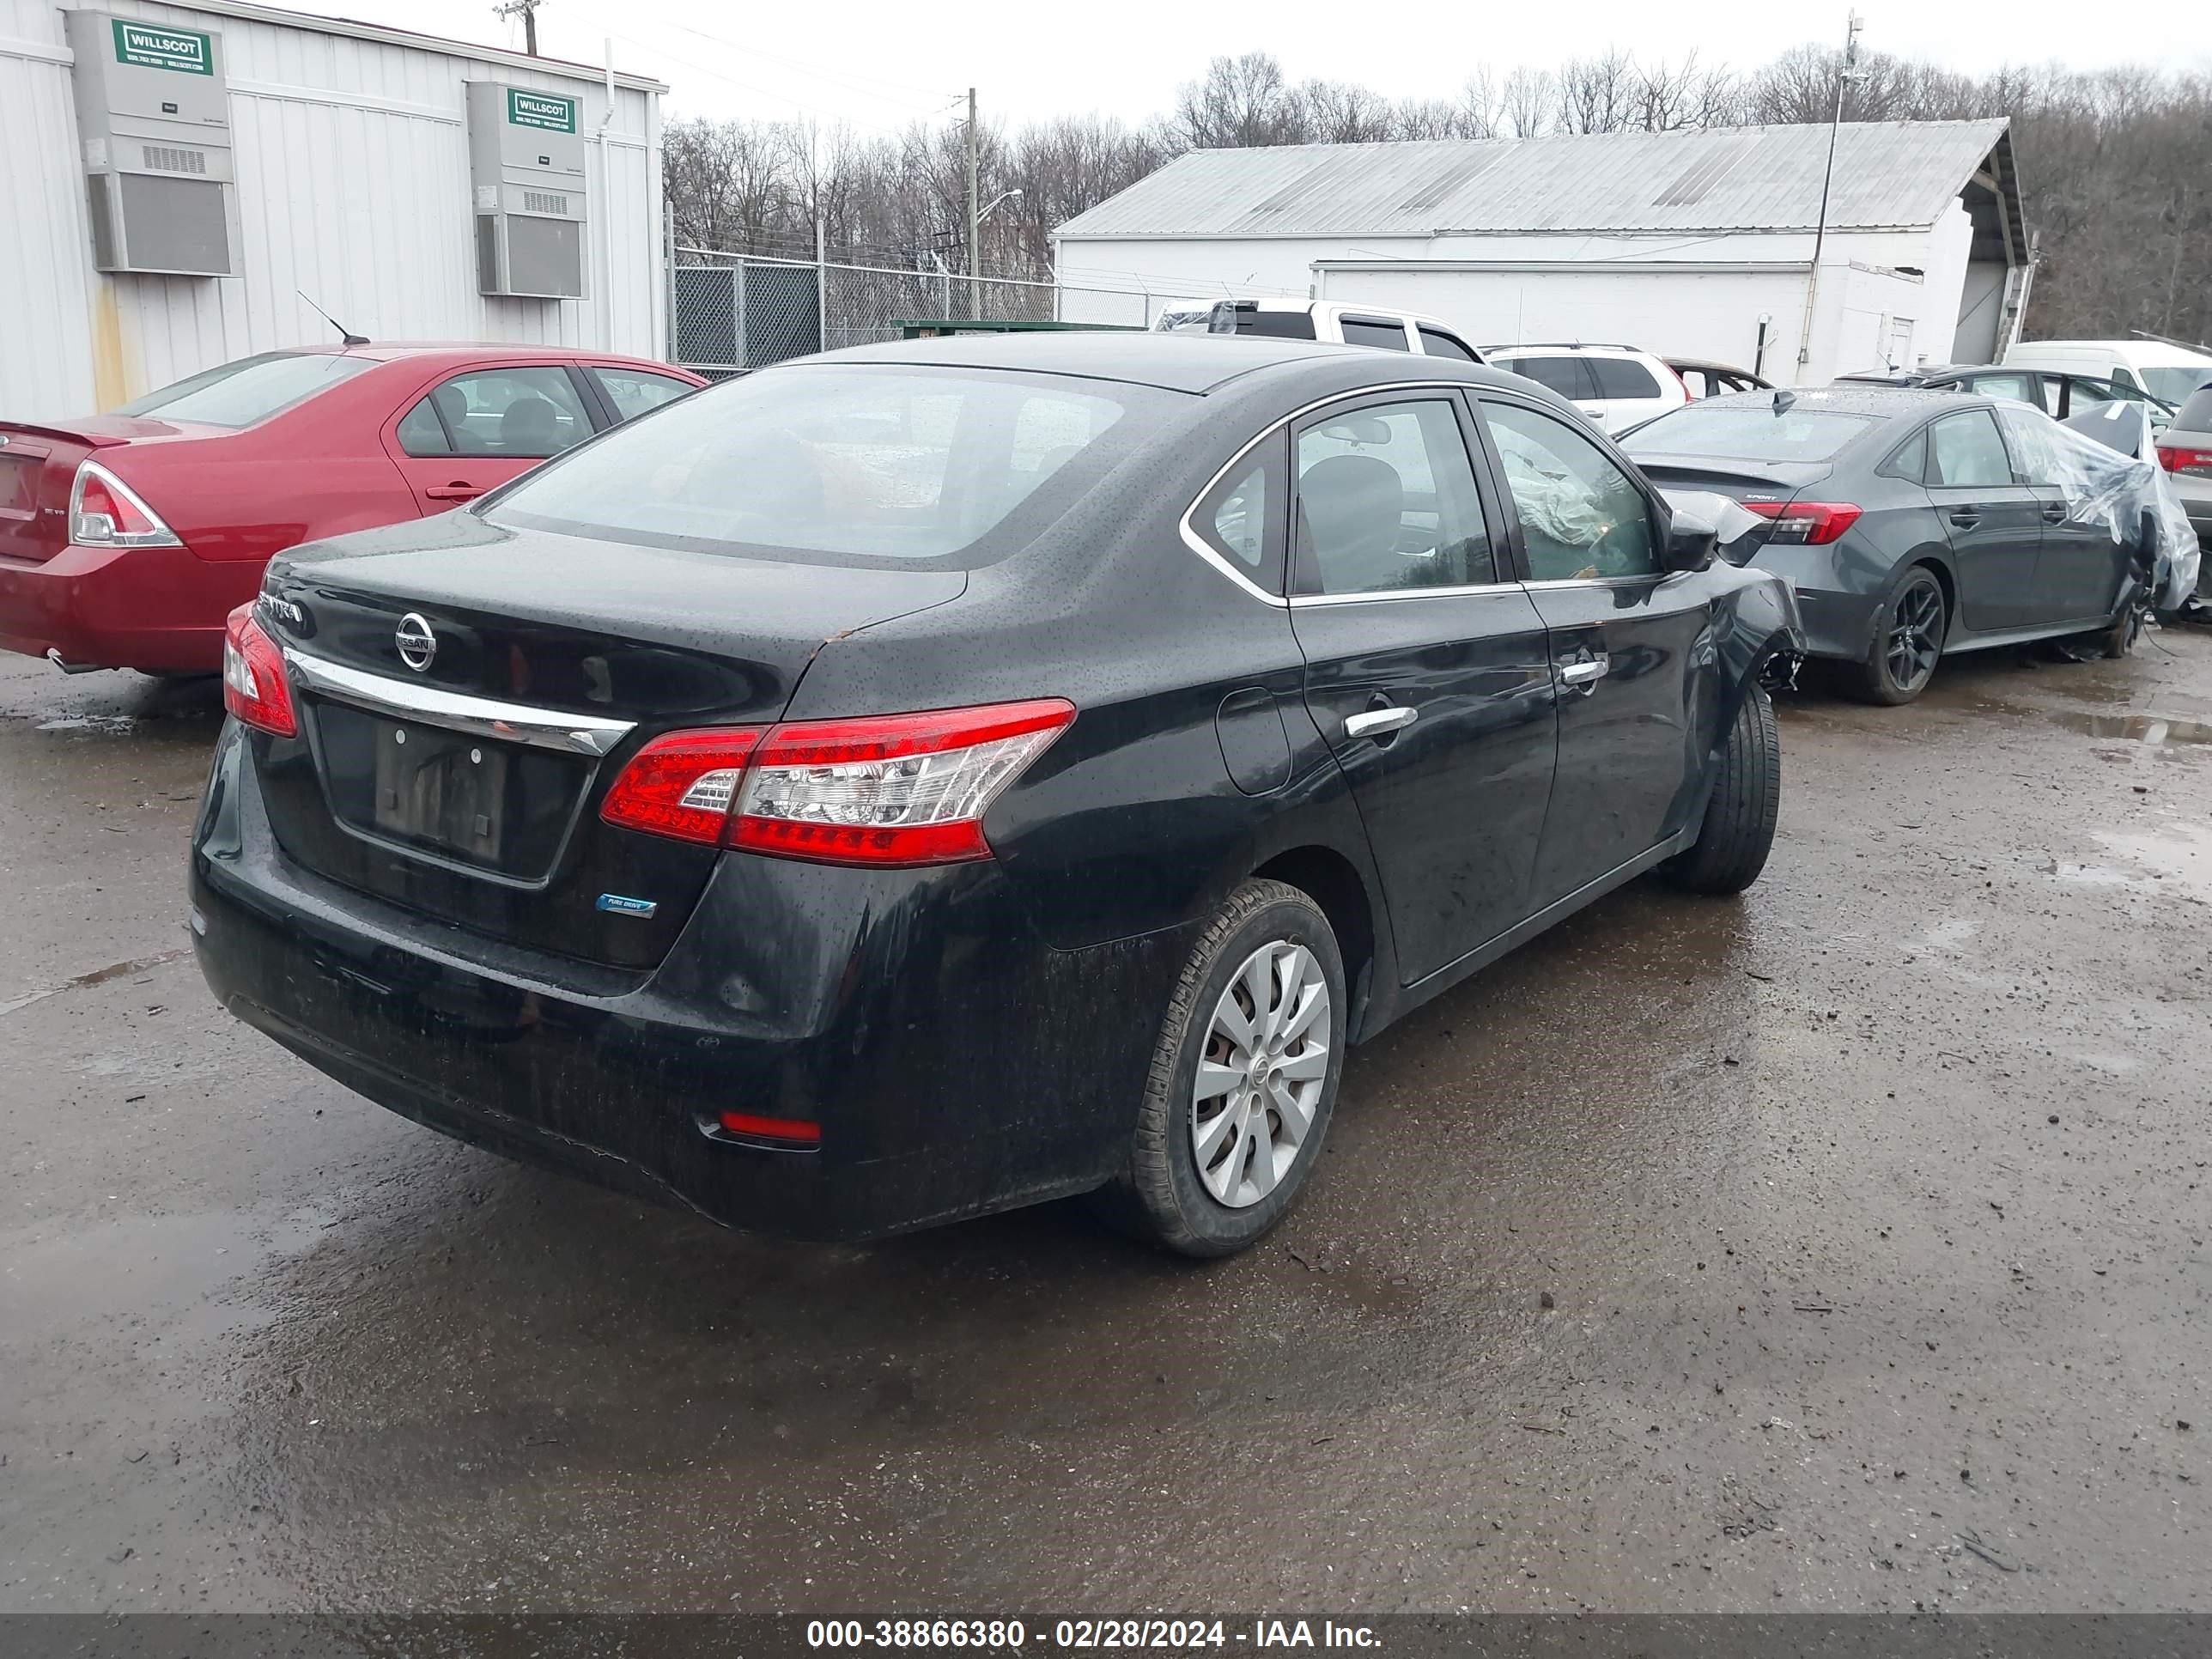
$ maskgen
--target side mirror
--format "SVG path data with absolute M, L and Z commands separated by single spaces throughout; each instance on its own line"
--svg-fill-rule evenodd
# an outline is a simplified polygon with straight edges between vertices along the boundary
M 1668 572 L 1696 572 L 1708 568 L 1717 556 L 1721 537 L 1718 526 L 1692 509 L 1674 507 L 1663 546 L 1662 564 Z

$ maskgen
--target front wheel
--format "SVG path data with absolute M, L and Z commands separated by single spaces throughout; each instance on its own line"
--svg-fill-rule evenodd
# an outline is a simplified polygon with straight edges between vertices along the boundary
M 1781 778 L 1778 728 L 1771 700 L 1763 688 L 1753 685 L 1740 708 L 1720 760 L 1718 774 L 1696 842 L 1662 866 L 1669 878 L 1692 890 L 1723 894 L 1742 891 L 1759 875 L 1771 851 L 1778 817 Z
M 1099 1205 L 1117 1225 L 1180 1254 L 1200 1257 L 1226 1256 L 1251 1244 L 1277 1223 L 1311 1172 L 1334 1109 L 1350 1013 L 1340 952 L 1327 918 L 1304 893 L 1283 883 L 1255 878 L 1239 886 L 1198 940 L 1176 987 L 1162 1029 L 1123 1175 L 1098 1195 Z
M 1927 566 L 1915 566 L 1900 582 L 1878 618 L 1866 659 L 1855 665 L 1847 682 L 1852 695 L 1874 704 L 1900 705 L 1916 699 L 1926 687 L 1940 656 L 1947 633 L 1948 609 L 1941 584 Z

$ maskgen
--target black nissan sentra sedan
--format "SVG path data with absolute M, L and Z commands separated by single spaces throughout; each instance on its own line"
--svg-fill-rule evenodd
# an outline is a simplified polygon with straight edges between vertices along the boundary
M 1780 790 L 1776 726 L 1759 676 L 1799 643 L 1784 582 L 1715 559 L 1713 527 L 1688 521 L 1565 404 L 1528 381 L 1466 363 L 1259 338 L 1068 334 L 858 349 L 772 368 L 630 422 L 459 513 L 295 549 L 230 622 L 224 729 L 193 839 L 191 921 L 205 977 L 229 1010 L 372 1100 L 469 1142 L 678 1202 L 736 1227 L 852 1239 L 1089 1191 L 1131 1230 L 1193 1255 L 1234 1251 L 1277 1221 L 1316 1161 L 1347 1048 L 1613 887 L 1660 866 L 1692 890 L 1740 890 L 1766 860 Z

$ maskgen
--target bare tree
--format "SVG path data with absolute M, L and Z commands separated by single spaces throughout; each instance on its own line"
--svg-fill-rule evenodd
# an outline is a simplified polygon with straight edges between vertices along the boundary
M 1615 48 L 1590 58 L 1571 58 L 1557 72 L 1557 126 L 1560 131 L 1582 134 L 1614 132 L 1629 125 L 1635 100 L 1638 75 L 1630 55 Z
M 1182 143 L 1188 148 L 1254 147 L 1307 141 L 1302 101 L 1286 83 L 1278 62 L 1268 53 L 1255 51 L 1234 58 L 1221 56 L 1212 60 L 1202 80 L 1185 85 L 1179 97 L 1176 118 Z
M 1503 125 L 1516 137 L 1537 137 L 1549 131 L 1557 90 L 1554 78 L 1551 72 L 1517 66 L 1509 74 L 1504 84 L 1500 101 Z

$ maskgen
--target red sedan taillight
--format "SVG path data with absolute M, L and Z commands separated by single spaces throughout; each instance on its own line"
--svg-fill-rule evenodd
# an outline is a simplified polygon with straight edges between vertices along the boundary
M 276 736 L 289 738 L 297 736 L 297 726 L 280 651 L 254 618 L 251 602 L 233 611 L 227 620 L 222 673 L 224 704 L 228 711 L 243 723 Z
M 2212 477 L 2212 450 L 2160 445 L 2156 451 L 2160 465 L 2170 473 L 2196 477 Z
M 769 729 L 737 728 L 668 733 L 647 744 L 627 765 L 603 800 L 601 817 L 608 823 L 681 839 L 817 862 L 894 867 L 935 865 L 991 857 L 980 823 L 991 803 L 1073 721 L 1076 710 L 1065 700 L 1048 699 L 930 713 L 785 724 Z
M 176 547 L 183 544 L 171 527 L 124 481 L 98 462 L 88 460 L 80 465 L 73 480 L 69 513 L 70 540 L 77 545 L 98 547 Z
M 1753 501 L 1741 503 L 1751 513 L 1774 521 L 1774 529 L 1768 539 L 1771 543 L 1826 544 L 1838 540 L 1861 515 L 1863 509 L 1856 504 L 1795 501 L 1787 503 Z

